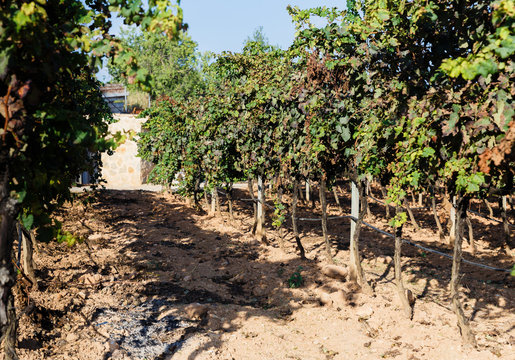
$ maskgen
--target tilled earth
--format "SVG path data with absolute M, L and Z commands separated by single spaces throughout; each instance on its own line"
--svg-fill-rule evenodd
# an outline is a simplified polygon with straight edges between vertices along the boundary
M 403 251 L 404 281 L 416 298 L 413 321 L 404 317 L 393 283 L 393 245 L 390 239 L 367 229 L 362 230 L 362 251 L 365 272 L 374 289 L 374 294 L 366 294 L 354 285 L 324 276 L 319 269 L 325 264 L 325 253 L 319 225 L 314 222 L 301 224 L 302 238 L 309 260 L 299 260 L 290 231 L 268 231 L 269 246 L 256 242 L 249 232 L 252 216 L 250 203 L 236 201 L 235 221 L 225 215 L 213 217 L 187 206 L 179 197 L 162 193 L 110 190 L 91 196 L 87 195 L 63 210 L 61 216 L 65 230 L 81 236 L 85 241 L 71 248 L 62 243 L 39 244 L 35 257 L 38 281 L 38 289 L 32 289 L 21 279 L 15 290 L 19 320 L 18 353 L 21 359 L 341 359 L 515 359 L 515 298 L 514 281 L 508 274 L 463 265 L 462 298 L 478 342 L 477 350 L 462 347 L 455 317 L 450 309 L 448 285 L 451 264 L 449 260 L 405 245 Z M 499 250 L 499 224 L 474 217 L 473 223 L 478 241 L 478 253 L 474 258 L 466 251 L 465 258 L 507 269 L 513 265 L 513 256 Z M 403 235 L 427 246 L 450 254 L 451 248 L 439 240 L 429 213 L 416 212 L 423 229 L 415 232 L 409 225 Z M 345 219 L 330 222 L 330 232 L 336 263 L 344 267 L 348 260 L 349 222 Z M 382 206 L 372 205 L 372 216 L 365 220 L 380 228 L 388 230 Z M 300 208 L 302 216 L 315 217 L 318 211 L 309 206 Z M 334 215 L 342 213 L 333 203 L 331 211 Z M 236 198 L 248 198 L 248 194 L 238 191 Z M 342 207 L 348 206 L 348 197 L 344 194 Z

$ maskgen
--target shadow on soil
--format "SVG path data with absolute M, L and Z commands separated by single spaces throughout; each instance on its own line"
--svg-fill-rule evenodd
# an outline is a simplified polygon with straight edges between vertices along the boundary
M 319 222 L 303 222 L 300 227 L 301 235 L 312 260 L 302 261 L 294 256 L 289 256 L 287 261 L 274 262 L 267 259 L 267 249 L 252 239 L 248 231 L 252 224 L 252 204 L 236 200 L 248 197 L 248 192 L 240 190 L 235 191 L 236 226 L 232 227 L 227 218 L 219 219 L 218 231 L 208 230 L 202 225 L 208 217 L 186 206 L 177 198 L 164 203 L 162 195 L 141 191 L 120 191 L 110 190 L 102 193 L 92 205 L 95 220 L 104 223 L 107 237 L 123 239 L 118 255 L 109 268 L 118 271 L 118 293 L 125 292 L 134 298 L 145 297 L 144 303 L 124 304 L 114 309 L 98 309 L 91 319 L 92 323 L 103 323 L 122 310 L 129 314 L 116 325 L 128 331 L 130 336 L 111 336 L 114 347 L 126 349 L 130 356 L 150 356 L 157 359 L 167 359 L 179 350 L 189 334 L 212 332 L 211 340 L 192 352 L 189 359 L 220 345 L 220 333 L 234 331 L 241 321 L 253 317 L 267 317 L 276 321 L 284 321 L 302 304 L 318 301 L 314 297 L 291 291 L 289 281 L 296 272 L 319 285 L 323 283 L 317 270 L 317 259 L 324 256 Z M 428 301 L 435 296 L 448 304 L 447 289 L 451 266 L 450 260 L 405 245 L 403 249 L 404 267 L 408 287 L 415 284 L 421 288 L 417 297 Z M 514 284 L 507 274 L 492 272 L 464 265 L 462 283 L 467 288 L 466 295 L 476 301 L 471 316 L 494 317 L 489 313 L 488 304 L 498 305 L 493 291 L 509 297 L 513 292 Z M 363 227 L 360 239 L 367 277 L 377 286 L 393 281 L 392 263 L 377 264 L 377 257 L 393 256 L 393 240 Z M 500 231 L 500 225 L 488 225 L 473 219 L 479 250 L 476 258 L 465 253 L 465 258 L 504 268 L 512 266 L 511 257 L 500 250 L 500 242 L 494 235 Z M 329 228 L 333 250 L 340 252 L 348 250 L 349 219 L 330 221 Z M 216 323 L 203 314 L 193 318 L 184 318 L 188 304 L 206 304 L 215 314 L 220 303 L 229 309 L 220 315 Z M 332 215 L 342 214 L 350 209 L 349 194 L 340 194 L 340 209 L 331 196 L 330 207 Z M 422 227 L 432 229 L 436 227 L 431 212 L 421 209 L 414 214 Z M 384 206 L 371 202 L 372 219 L 365 219 L 376 224 L 384 217 Z M 299 206 L 299 217 L 318 217 L 319 209 L 307 204 Z M 106 267 L 96 268 L 94 264 L 86 268 L 79 266 L 83 272 L 73 275 L 74 280 L 86 273 L 104 271 L 105 275 L 113 275 Z M 450 254 L 452 250 L 450 246 L 439 241 L 431 241 L 425 246 Z M 286 251 L 291 255 L 296 253 L 292 236 L 288 230 L 285 237 Z M 278 247 L 277 231 L 271 231 L 272 246 Z M 145 346 L 154 347 L 151 354 L 134 350 Z M 408 228 L 406 237 L 416 241 L 417 233 Z M 439 285 L 437 289 L 429 286 L 430 279 L 436 279 Z M 505 306 L 507 311 L 514 311 L 508 302 Z M 289 230 L 291 225 L 288 219 L 284 226 Z M 112 246 L 100 241 L 100 246 Z M 482 252 L 483 247 L 494 251 Z M 32 347 L 28 340 L 23 346 Z M 166 337 L 161 337 L 165 333 L 174 333 Z M 177 313 L 167 310 L 180 309 Z
M 102 219 L 108 228 L 107 237 L 118 236 L 126 242 L 119 250 L 119 257 L 113 265 L 118 268 L 129 267 L 133 269 L 131 288 L 128 292 L 149 299 L 128 312 L 142 312 L 147 314 L 144 321 L 133 314 L 124 320 L 125 324 L 116 326 L 132 329 L 130 337 L 115 336 L 111 339 L 132 356 L 150 356 L 157 359 L 165 359 L 175 353 L 189 334 L 211 332 L 217 333 L 234 331 L 239 321 L 253 317 L 268 317 L 277 321 L 285 320 L 307 298 L 297 297 L 290 291 L 288 280 L 299 269 L 307 270 L 315 266 L 313 262 L 294 258 L 290 261 L 270 262 L 263 253 L 263 246 L 253 240 L 241 241 L 241 231 L 234 238 L 226 232 L 209 231 L 202 227 L 203 216 L 194 210 L 185 206 L 181 201 L 165 202 L 153 193 L 126 191 L 108 191 L 101 196 L 100 201 L 92 205 L 97 218 Z M 176 331 L 176 335 L 168 339 L 168 344 L 160 349 L 161 353 L 143 354 L 135 349 L 156 344 L 148 341 L 149 335 L 160 331 L 164 333 Z M 184 317 L 188 304 L 208 305 L 211 314 L 219 304 L 231 309 L 214 318 L 202 315 L 194 319 Z M 215 335 L 212 341 L 195 350 L 190 356 L 192 360 L 196 355 L 219 345 L 219 336 Z M 92 323 L 103 323 L 113 309 L 101 309 L 93 316 Z M 219 219 L 221 228 L 231 228 L 227 219 Z M 164 315 L 168 309 L 183 309 L 176 315 Z M 169 323 L 167 329 L 156 325 Z

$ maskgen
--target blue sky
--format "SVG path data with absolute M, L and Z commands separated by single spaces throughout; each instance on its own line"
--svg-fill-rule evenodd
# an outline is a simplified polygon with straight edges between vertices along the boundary
M 184 17 L 184 22 L 190 26 L 188 32 L 194 41 L 198 42 L 198 50 L 202 52 L 209 51 L 216 53 L 227 51 L 237 52 L 241 50 L 244 41 L 253 34 L 256 29 L 262 26 L 264 33 L 272 45 L 278 45 L 285 50 L 294 40 L 295 28 L 286 9 L 287 5 L 298 6 L 303 9 L 321 6 L 344 8 L 346 1 L 342 0 L 181 0 Z M 108 81 L 109 79 L 106 69 L 102 69 L 96 76 L 102 81 Z M 117 34 L 121 21 L 114 21 L 114 34 Z
M 282 48 L 287 48 L 293 41 L 295 30 L 290 17 L 286 9 L 287 5 L 298 6 L 302 8 L 308 8 L 322 6 L 344 8 L 346 1 L 341 0 L 205 0 L 182 0 L 181 4 L 184 14 L 184 20 L 189 26 L 189 33 L 194 41 L 198 43 L 200 51 L 210 51 L 219 53 L 225 50 L 234 51 L 240 51 L 243 43 L 258 27 L 263 26 L 263 30 L 272 45 L 278 45 Z

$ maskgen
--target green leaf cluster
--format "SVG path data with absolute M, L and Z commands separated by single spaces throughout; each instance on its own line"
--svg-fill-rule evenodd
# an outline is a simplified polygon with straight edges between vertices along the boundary
M 481 196 L 490 187 L 507 193 L 513 187 L 515 114 L 513 85 L 515 78 L 514 55 L 511 42 L 514 29 L 513 0 L 483 1 L 461 3 L 449 0 L 415 1 L 349 1 L 348 11 L 321 7 L 313 9 L 288 8 L 297 28 L 295 40 L 287 52 L 250 39 L 241 53 L 222 53 L 205 71 L 206 87 L 184 105 L 192 111 L 182 120 L 189 132 L 188 145 L 174 140 L 167 148 L 192 158 L 188 161 L 199 175 L 215 185 L 234 181 L 238 176 L 271 178 L 326 180 L 330 186 L 335 179 L 347 176 L 354 180 L 375 178 L 387 187 L 389 200 L 400 207 L 408 193 L 443 186 L 450 195 Z M 406 221 L 405 215 L 399 215 L 395 221 L 396 228 Z M 314 17 L 324 19 L 321 26 L 314 26 Z M 170 172 L 189 169 L 183 164 Z

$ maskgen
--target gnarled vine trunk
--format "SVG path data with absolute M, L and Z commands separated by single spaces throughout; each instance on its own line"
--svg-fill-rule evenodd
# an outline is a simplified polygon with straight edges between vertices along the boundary
M 334 260 L 332 259 L 331 246 L 328 238 L 327 221 L 327 212 L 326 189 L 326 181 L 327 180 L 323 179 L 320 181 L 319 192 L 320 199 L 322 211 L 322 228 L 326 250 L 326 254 L 329 261 Z
M 469 199 L 459 195 L 457 206 L 457 210 L 454 247 L 450 287 L 451 293 L 451 301 L 453 310 L 457 316 L 458 324 L 464 343 L 468 345 L 476 346 L 475 336 L 470 328 L 468 320 L 463 311 L 459 298 L 460 276 L 460 270 L 462 259 L 462 246 L 464 230 L 464 225 L 467 215 L 467 210 Z
M 440 220 L 438 216 L 436 205 L 436 199 L 435 195 L 434 188 L 432 188 L 431 193 L 431 205 L 434 218 L 438 229 L 438 233 L 441 240 L 443 240 L 445 236 L 444 233 Z
M 513 242 L 511 238 L 511 232 L 509 226 L 507 212 L 507 196 L 505 195 L 500 198 L 499 202 L 499 206 L 501 211 L 501 216 L 503 227 L 503 233 L 505 246 L 509 249 L 513 249 L 515 247 Z
M 210 211 L 210 205 L 209 201 L 206 187 L 204 187 L 203 191 L 204 195 L 204 199 L 205 207 L 208 212 Z
M 335 201 L 338 207 L 340 208 L 342 207 L 341 204 L 337 190 L 336 186 L 335 184 L 332 188 L 334 197 L 335 199 Z
M 283 228 L 283 224 L 281 223 L 278 227 L 279 239 L 279 243 L 281 250 L 285 253 L 287 253 L 287 250 L 285 246 L 285 239 L 286 233 Z M 276 183 L 277 185 L 277 203 L 281 205 L 282 206 L 283 205 L 282 201 L 283 193 L 282 185 L 279 183 L 279 179 L 278 178 Z
M 466 219 L 466 223 L 468 227 L 468 240 L 469 244 L 471 247 L 471 254 L 474 255 L 476 254 L 477 248 L 475 242 L 473 233 L 473 229 L 471 220 L 469 216 L 467 216 Z
M 299 251 L 301 259 L 306 259 L 305 255 L 305 251 L 303 246 L 301 242 L 300 236 L 298 231 L 297 214 L 297 206 L 299 194 L 299 182 L 296 178 L 294 181 L 293 192 L 292 206 L 291 210 L 292 214 L 292 225 L 296 243 Z
M 199 204 L 200 200 L 199 197 L 200 189 L 200 185 L 201 181 L 199 177 L 197 177 L 195 181 L 193 195 L 194 205 L 196 209 L 199 209 L 200 205 Z
M 408 213 L 410 220 L 411 224 L 412 223 L 416 230 L 420 230 L 420 226 L 419 226 L 409 205 L 409 203 L 405 198 L 404 205 L 404 206 Z
M 14 221 L 18 211 L 17 200 L 10 196 L 8 185 L 10 178 L 9 170 L 5 154 L 1 154 L 5 156 L 0 156 L 0 341 L 3 340 L 4 344 L 4 359 L 17 359 L 15 351 L 16 339 L 16 318 L 14 306 L 14 301 L 11 289 L 15 282 L 14 274 L 11 261 L 11 254 L 13 241 L 14 227 Z
M 228 210 L 230 218 L 230 219 L 233 223 L 235 219 L 234 217 L 233 206 L 233 186 L 234 185 L 230 184 L 229 185 L 226 190 L 227 190 L 226 195 L 227 200 L 228 204 Z
M 386 219 L 390 219 L 390 206 L 387 199 L 387 194 L 386 190 L 382 185 L 381 188 L 381 193 L 385 203 L 385 213 Z
M 220 197 L 218 192 L 218 188 L 215 186 L 213 191 L 213 195 L 215 200 L 215 204 L 216 216 L 218 217 L 222 217 L 221 212 Z
M 299 181 L 298 188 L 298 199 L 302 202 L 300 203 L 305 204 L 306 202 L 305 195 L 302 189 L 302 187 Z
M 397 289 L 398 295 L 401 301 L 405 315 L 411 320 L 413 316 L 413 309 L 409 299 L 408 298 L 408 291 L 411 291 L 405 289 L 402 279 L 402 266 L 401 262 L 402 248 L 402 227 L 397 227 L 399 228 L 394 229 L 395 239 L 394 263 L 395 275 L 395 282 Z M 397 207 L 396 212 L 400 211 Z
M 456 201 L 455 197 L 453 197 L 451 202 L 450 203 L 450 218 L 449 239 L 449 245 L 454 246 L 454 244 L 456 236 Z
M 252 235 L 255 235 L 258 221 L 257 200 L 254 194 L 254 190 L 253 181 L 249 176 L 248 181 L 248 190 L 252 200 L 254 213 L 254 220 L 253 225 L 251 231 Z
M 20 223 L 17 226 L 19 244 L 18 251 L 18 262 L 21 256 L 21 265 L 22 275 L 30 282 L 33 287 L 37 288 L 37 280 L 35 274 L 33 256 L 35 244 L 35 238 L 34 234 L 30 231 L 26 230 Z
M 485 199 L 483 200 L 487 208 L 489 213 L 489 217 L 494 217 L 493 209 L 487 199 Z

